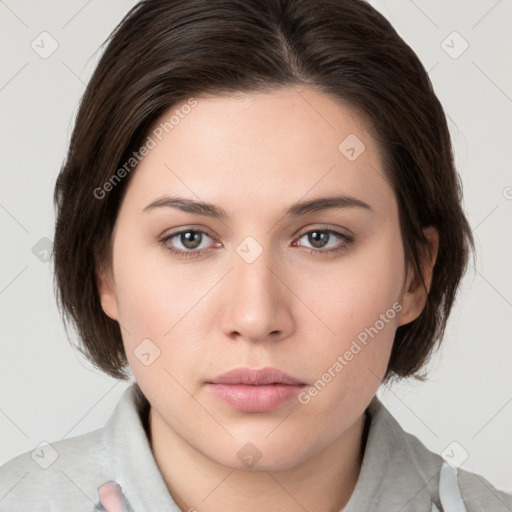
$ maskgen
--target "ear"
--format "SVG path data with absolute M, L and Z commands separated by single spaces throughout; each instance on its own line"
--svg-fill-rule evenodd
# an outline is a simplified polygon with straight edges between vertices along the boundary
M 114 320 L 118 321 L 118 307 L 115 293 L 115 289 L 113 275 L 111 271 L 104 269 L 100 269 L 98 273 L 97 281 L 100 300 L 102 308 L 106 315 Z
M 401 303 L 402 309 L 398 316 L 398 326 L 406 324 L 416 319 L 422 312 L 426 303 L 428 292 L 431 286 L 433 271 L 438 252 L 439 244 L 439 233 L 434 227 L 430 226 L 422 230 L 429 243 L 429 258 L 423 257 L 420 261 L 421 270 L 427 291 L 424 287 L 421 278 L 413 268 L 409 267 Z

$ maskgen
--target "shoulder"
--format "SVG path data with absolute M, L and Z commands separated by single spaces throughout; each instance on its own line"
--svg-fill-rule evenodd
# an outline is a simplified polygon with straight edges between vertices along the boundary
M 41 444 L 33 450 L 24 453 L 12 459 L 0 467 L 0 512 L 17 512 L 51 510 L 59 510 L 68 505 L 74 510 L 93 511 L 97 496 L 94 482 L 105 473 L 102 436 L 103 428 L 89 433 L 64 440 Z
M 374 411 L 378 413 L 379 419 L 403 443 L 404 448 L 402 456 L 405 460 L 404 466 L 420 475 L 430 492 L 433 501 L 439 503 L 443 512 L 450 512 L 450 510 L 473 512 L 487 511 L 492 512 L 512 512 L 512 495 L 497 489 L 483 477 L 475 473 L 451 465 L 439 455 L 431 451 L 414 435 L 405 431 L 398 423 L 382 403 L 373 402 Z M 455 503 L 461 504 L 466 508 L 456 508 Z
M 59 511 L 90 512 L 97 509 L 98 498 L 97 489 L 107 481 L 116 481 L 136 493 L 139 486 L 139 475 L 133 468 L 143 467 L 147 471 L 152 470 L 152 480 L 156 480 L 159 474 L 142 423 L 142 419 L 149 403 L 142 401 L 143 395 L 134 383 L 125 390 L 104 427 L 86 434 L 59 441 L 41 444 L 33 450 L 24 453 L 12 459 L 0 467 L 0 512 L 55 512 Z
M 497 511 L 509 512 L 512 511 L 512 494 L 497 489 L 482 476 L 459 468 L 457 473 L 459 486 L 468 512 L 479 512 L 483 510 L 492 512 Z

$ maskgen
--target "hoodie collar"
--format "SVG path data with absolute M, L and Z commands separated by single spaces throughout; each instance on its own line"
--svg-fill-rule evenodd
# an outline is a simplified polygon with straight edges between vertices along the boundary
M 427 450 L 414 436 L 407 434 L 384 406 L 376 395 L 367 408 L 370 424 L 360 475 L 353 492 L 342 512 L 349 512 L 393 510 L 403 512 L 431 512 L 433 495 L 435 502 L 439 502 L 437 491 L 441 463 L 441 459 Z M 421 464 L 417 456 L 421 455 Z
M 103 434 L 103 441 L 107 451 L 105 462 L 109 465 L 109 473 L 113 474 L 113 478 L 121 487 L 123 493 L 131 508 L 135 510 L 158 510 L 164 512 L 181 512 L 174 502 L 163 479 L 151 450 L 150 443 L 145 427 L 149 410 L 149 403 L 142 393 L 138 384 L 135 382 L 124 391 L 113 413 L 105 426 Z

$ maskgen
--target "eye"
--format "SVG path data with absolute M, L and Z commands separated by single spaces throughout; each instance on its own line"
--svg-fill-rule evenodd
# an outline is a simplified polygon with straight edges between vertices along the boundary
M 203 253 L 203 251 L 207 249 L 209 244 L 204 245 L 202 244 L 206 238 L 212 239 L 207 233 L 201 230 L 193 229 L 188 229 L 176 232 L 170 234 L 161 240 L 162 245 L 170 252 L 177 255 L 187 257 L 198 256 Z
M 197 257 L 207 251 L 211 245 L 206 239 L 214 240 L 203 230 L 189 228 L 169 234 L 161 240 L 161 243 L 167 251 L 180 257 Z M 302 234 L 298 239 L 307 238 L 307 242 L 311 244 L 312 248 L 309 252 L 314 255 L 324 255 L 333 254 L 347 248 L 354 241 L 354 237 L 331 229 L 313 229 Z M 215 242 L 215 247 L 220 247 L 222 244 Z M 303 244 L 294 243 L 294 246 L 302 246 Z M 332 240 L 336 245 L 330 244 Z
M 329 229 L 314 229 L 304 233 L 300 236 L 299 240 L 306 237 L 308 242 L 314 247 L 310 251 L 310 253 L 316 255 L 320 254 L 321 255 L 332 254 L 347 248 L 354 241 L 353 237 L 337 231 Z M 329 245 L 330 241 L 334 241 L 335 245 Z M 338 239 L 338 243 L 336 244 L 336 239 Z

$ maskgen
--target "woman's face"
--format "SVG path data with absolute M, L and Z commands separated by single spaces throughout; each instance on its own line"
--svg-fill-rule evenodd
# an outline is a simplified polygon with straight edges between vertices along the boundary
M 147 153 L 132 176 L 113 231 L 113 287 L 105 279 L 101 285 L 102 305 L 107 314 L 119 321 L 130 368 L 152 407 L 152 413 L 169 431 L 212 460 L 232 468 L 248 467 L 247 456 L 258 459 L 255 469 L 287 469 L 326 449 L 360 419 L 385 373 L 396 328 L 418 315 L 409 295 L 396 199 L 385 177 L 378 149 L 360 116 L 328 95 L 305 88 L 281 90 L 275 93 L 201 98 L 173 107 L 156 122 L 147 142 Z M 283 382 L 273 370 L 253 381 L 250 373 L 230 379 L 218 377 L 232 369 L 279 369 L 295 380 Z M 325 208 L 310 202 L 338 197 L 335 207 Z M 212 208 L 193 206 L 194 212 L 177 207 L 207 202 Z

